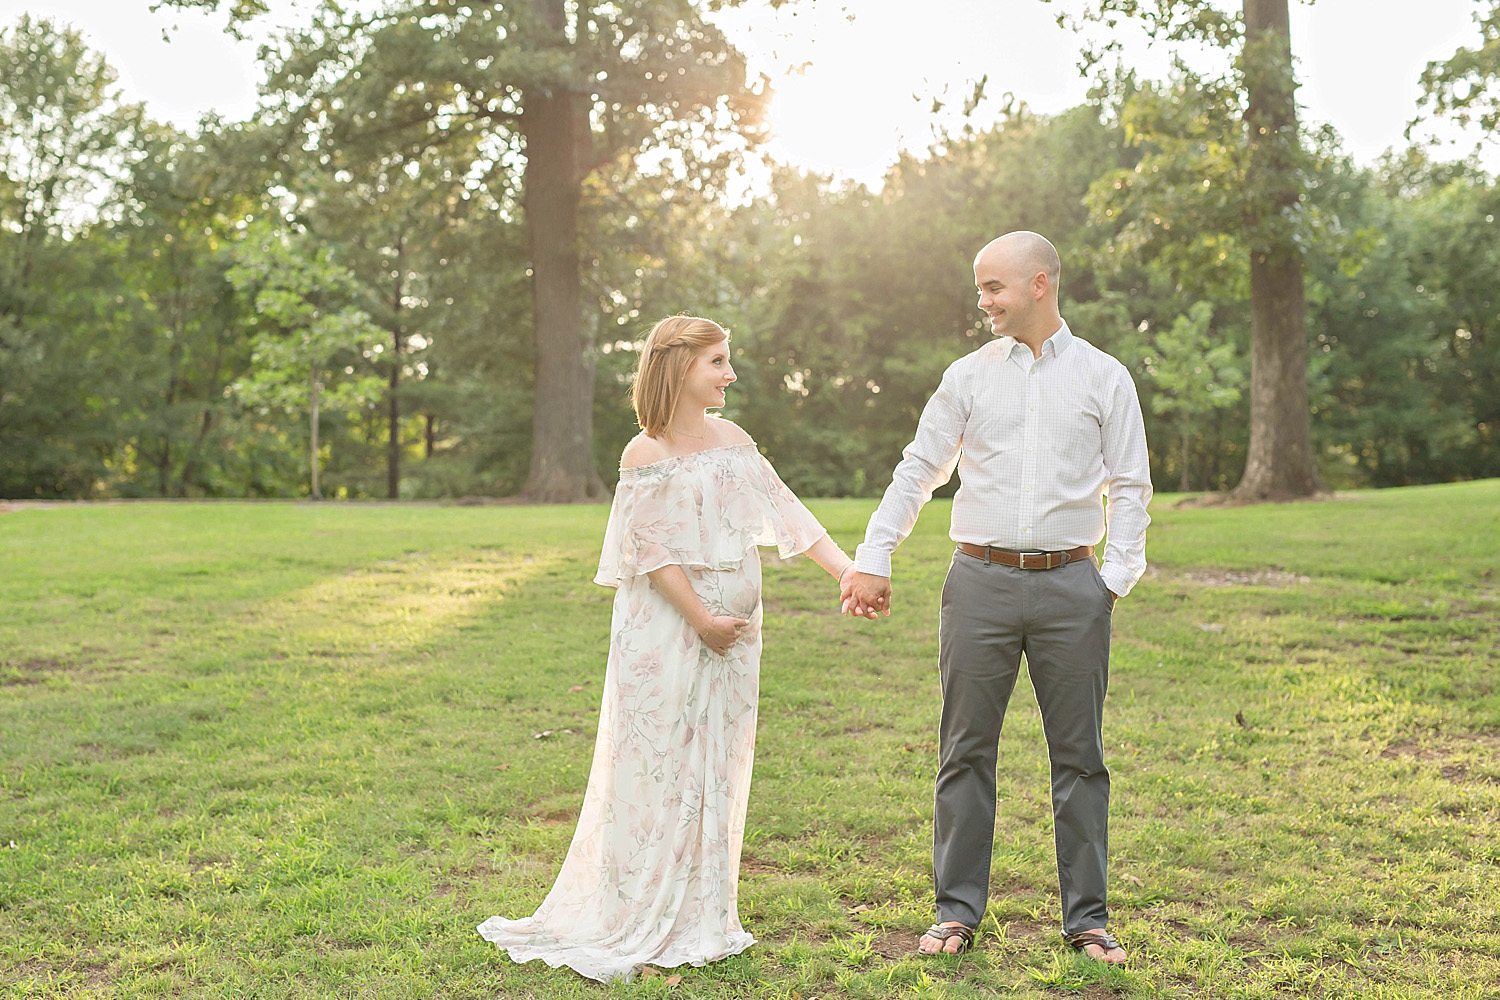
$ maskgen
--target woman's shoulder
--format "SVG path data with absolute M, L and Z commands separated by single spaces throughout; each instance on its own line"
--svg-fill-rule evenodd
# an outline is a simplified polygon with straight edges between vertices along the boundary
M 726 447 L 743 444 L 754 444 L 753 440 L 749 434 L 732 421 L 721 416 L 709 416 L 709 422 L 715 436 L 715 447 Z
M 651 465 L 668 459 L 684 457 L 694 451 L 683 452 L 674 449 L 665 437 L 655 438 L 649 436 L 643 431 L 628 443 L 621 455 L 620 464 L 621 469 L 631 469 Z M 710 416 L 706 422 L 704 446 L 696 451 L 712 450 L 754 443 L 752 438 L 742 429 L 731 421 L 721 417 Z
M 670 456 L 665 443 L 658 439 L 650 437 L 641 432 L 627 444 L 621 455 L 620 468 L 635 468 L 655 463 Z

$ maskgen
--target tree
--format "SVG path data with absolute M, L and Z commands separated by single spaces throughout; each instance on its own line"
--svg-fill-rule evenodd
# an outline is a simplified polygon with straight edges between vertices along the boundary
M 265 117 L 289 127 L 288 152 L 306 149 L 369 156 L 428 148 L 469 133 L 480 137 L 474 172 L 522 170 L 519 211 L 524 213 L 529 238 L 534 341 L 533 446 L 526 496 L 543 502 L 599 498 L 604 490 L 593 463 L 593 349 L 583 324 L 579 209 L 585 183 L 605 165 L 661 147 L 718 146 L 733 135 L 753 139 L 762 95 L 748 88 L 742 59 L 690 0 L 618 0 L 612 3 L 572 4 L 564 0 L 529 0 L 519 3 L 400 0 L 373 14 L 356 13 L 331 0 L 325 0 L 311 28 L 291 34 L 272 60 Z M 218 0 L 161 0 L 171 6 L 229 10 L 232 25 L 243 23 L 265 8 L 259 3 Z M 713 187 L 723 176 L 705 172 L 695 181 Z M 667 169 L 681 169 L 684 161 L 668 158 Z M 715 0 L 714 9 L 740 1 Z
M 905 154 L 887 172 L 879 193 L 788 170 L 775 172 L 770 196 L 736 211 L 721 238 L 724 275 L 733 290 L 724 303 L 740 382 L 731 394 L 736 413 L 796 490 L 807 495 L 871 495 L 884 487 L 946 366 L 991 339 L 971 286 L 971 261 L 984 242 L 1011 228 L 1049 233 L 1064 253 L 1063 309 L 1074 329 L 1105 349 L 1132 327 L 1117 313 L 1099 319 L 1088 308 L 1100 295 L 1093 249 L 1110 231 L 1092 222 L 1083 198 L 1093 179 L 1121 165 L 1120 131 L 1104 124 L 1096 107 L 1080 107 L 1054 117 L 1036 115 L 1019 102 L 1008 103 L 995 127 L 943 136 L 926 152 Z
M 1233 343 L 1228 341 L 1214 342 L 1210 335 L 1214 306 L 1208 302 L 1193 303 L 1188 313 L 1177 317 L 1170 328 L 1157 333 L 1151 345 L 1152 355 L 1143 360 L 1158 390 L 1151 398 L 1152 411 L 1171 418 L 1180 444 L 1179 491 L 1191 491 L 1190 461 L 1193 439 L 1201 430 L 1203 421 L 1215 411 L 1232 405 L 1240 399 L 1243 376 L 1239 368 Z
M 1431 319 L 1436 329 L 1437 349 L 1412 357 L 1430 375 L 1443 379 L 1436 393 L 1444 407 L 1458 408 L 1458 414 L 1440 422 L 1442 432 L 1433 434 L 1433 450 L 1448 461 L 1419 472 L 1420 479 L 1500 477 L 1500 294 L 1495 281 L 1500 268 L 1500 184 L 1492 177 L 1466 171 L 1446 179 L 1440 174 L 1404 206 L 1412 238 L 1405 248 L 1413 286 L 1431 298 Z
M 434 152 L 411 168 L 405 157 L 389 157 L 325 175 L 301 175 L 296 179 L 297 217 L 318 241 L 338 248 L 340 259 L 365 291 L 363 308 L 385 332 L 387 348 L 380 353 L 386 372 L 385 417 L 386 459 L 385 494 L 391 500 L 401 496 L 401 469 L 406 382 L 419 380 L 426 368 L 416 358 L 431 342 L 430 279 L 447 264 L 442 251 L 445 229 L 455 221 L 454 214 L 470 207 L 459 195 L 462 183 Z
M 1169 179 L 1142 178 L 1142 185 L 1171 196 L 1178 208 L 1222 223 L 1217 231 L 1230 235 L 1248 260 L 1251 325 L 1250 437 L 1245 471 L 1233 495 L 1244 500 L 1287 499 L 1311 495 L 1323 489 L 1312 449 L 1307 382 L 1306 306 L 1302 254 L 1316 220 L 1309 215 L 1303 178 L 1309 165 L 1298 135 L 1287 0 L 1245 0 L 1238 20 L 1220 12 L 1205 0 L 1163 0 L 1151 6 L 1139 0 L 1098 0 L 1080 16 L 1086 23 L 1138 18 L 1152 37 L 1177 42 L 1192 40 L 1223 48 L 1240 43 L 1233 73 L 1222 80 L 1205 80 L 1178 67 L 1204 112 L 1201 121 L 1226 123 L 1238 115 L 1240 125 L 1216 143 L 1205 128 L 1190 142 L 1154 131 L 1147 121 L 1137 122 L 1133 141 L 1147 146 L 1159 137 L 1178 146 Z M 1160 242 L 1198 240 L 1214 227 L 1180 227 L 1175 238 L 1159 233 Z M 1085 69 L 1093 69 L 1113 44 L 1085 53 Z M 1205 167 L 1229 185 L 1203 177 Z M 1150 224 L 1161 227 L 1163 215 L 1153 212 Z
M 86 495 L 100 478 L 115 434 L 108 400 L 117 387 L 110 377 L 115 358 L 95 340 L 98 330 L 112 331 L 115 306 L 102 294 L 98 271 L 112 267 L 101 244 L 89 240 L 100 216 L 119 209 L 118 185 L 139 153 L 140 106 L 121 102 L 114 73 L 102 56 L 88 50 L 78 32 L 23 15 L 15 25 L 0 32 L 0 496 Z
M 1500 0 L 1490 0 L 1491 7 L 1487 15 L 1475 14 L 1482 38 L 1477 47 L 1461 47 L 1448 60 L 1429 62 L 1422 75 L 1423 96 L 1419 99 L 1419 106 L 1432 108 L 1433 113 L 1450 117 L 1462 124 L 1480 123 L 1483 134 L 1493 141 L 1500 132 Z
M 264 190 L 233 168 L 231 145 L 219 134 L 230 130 L 211 119 L 196 138 L 165 125 L 148 124 L 144 130 L 144 155 L 131 174 L 127 212 L 113 235 L 124 245 L 122 283 L 129 289 L 138 368 L 139 406 L 123 439 L 116 488 L 124 492 L 163 496 L 218 495 L 243 489 L 224 474 L 234 455 L 224 446 L 233 405 L 223 390 L 249 362 L 250 305 L 235 292 L 227 277 L 234 237 L 241 225 L 263 208 Z
M 379 355 L 382 337 L 367 315 L 351 302 L 359 298 L 361 289 L 351 273 L 333 260 L 327 246 L 309 250 L 291 245 L 280 233 L 263 224 L 251 227 L 236 252 L 237 262 L 228 277 L 242 293 L 253 296 L 256 310 L 270 325 L 255 337 L 252 370 L 232 388 L 241 401 L 263 413 L 305 411 L 308 415 L 310 496 L 321 500 L 319 426 L 324 405 L 348 410 L 374 406 L 383 385 L 378 374 L 365 370 L 364 361 Z

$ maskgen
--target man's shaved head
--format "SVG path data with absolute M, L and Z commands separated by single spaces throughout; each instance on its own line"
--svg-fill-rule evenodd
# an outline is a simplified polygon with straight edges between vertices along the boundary
M 984 247 L 976 257 L 976 263 L 989 256 L 1005 261 L 1028 276 L 1042 273 L 1046 275 L 1051 290 L 1055 293 L 1060 281 L 1061 261 L 1056 249 L 1045 237 L 1030 231 L 1014 231 L 993 240 Z

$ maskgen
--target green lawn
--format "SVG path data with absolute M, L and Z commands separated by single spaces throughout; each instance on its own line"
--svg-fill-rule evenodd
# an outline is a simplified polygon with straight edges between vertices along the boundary
M 805 559 L 769 567 L 761 725 L 741 893 L 741 914 L 760 945 L 712 967 L 605 987 L 535 964 L 515 966 L 473 932 L 489 914 L 524 915 L 543 897 L 568 843 L 586 777 L 600 692 L 611 592 L 591 583 L 605 508 L 149 503 L 12 509 L 0 521 L 0 997 L 447 998 L 699 997 L 728 998 L 1044 997 L 1495 997 L 1500 989 L 1500 481 L 1345 495 L 1334 501 L 1269 507 L 1178 509 L 1159 497 L 1148 544 L 1153 571 L 1118 609 L 1106 734 L 1114 780 L 1111 886 L 1114 926 L 1133 954 L 1125 970 L 1100 970 L 1064 951 L 1058 937 L 1045 753 L 1030 687 L 1020 684 L 1004 739 L 991 905 L 977 953 L 962 959 L 918 960 L 911 945 L 931 918 L 930 829 L 936 719 L 936 600 L 948 557 L 947 504 L 933 503 L 896 560 L 895 615 L 875 623 L 836 617 L 833 584 Z M 811 504 L 847 549 L 860 537 L 871 501 Z

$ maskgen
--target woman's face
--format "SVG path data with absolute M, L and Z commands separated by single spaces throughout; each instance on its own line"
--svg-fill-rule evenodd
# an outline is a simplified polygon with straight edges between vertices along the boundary
M 699 349 L 685 376 L 678 406 L 680 411 L 688 412 L 724 406 L 727 386 L 737 379 L 729 357 L 728 338 Z

